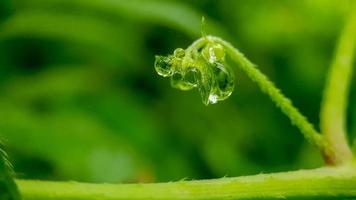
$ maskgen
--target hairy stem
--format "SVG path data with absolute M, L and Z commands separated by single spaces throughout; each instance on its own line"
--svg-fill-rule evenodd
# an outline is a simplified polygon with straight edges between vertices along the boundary
M 331 152 L 331 149 L 328 149 L 325 141 L 321 135 L 314 129 L 312 124 L 293 106 L 291 101 L 281 93 L 281 91 L 261 72 L 257 69 L 255 65 L 251 62 L 240 52 L 229 43 L 225 41 L 220 38 L 212 36 L 207 36 L 201 38 L 194 42 L 191 46 L 186 49 L 188 53 L 194 50 L 200 48 L 209 42 L 213 42 L 221 44 L 223 46 L 234 62 L 236 62 L 238 67 L 247 74 L 248 77 L 257 84 L 262 91 L 268 95 L 272 100 L 282 111 L 285 114 L 289 117 L 292 123 L 299 128 L 301 132 L 309 142 L 315 145 L 323 152 Z
M 225 178 L 209 180 L 195 181 L 184 181 L 164 183 L 144 184 L 95 184 L 72 182 L 56 182 L 42 181 L 18 180 L 17 183 L 22 194 L 24 200 L 109 200 L 169 200 L 180 200 L 205 199 L 215 200 L 238 199 L 256 199 L 289 198 L 303 199 L 314 198 L 330 198 L 334 197 L 351 198 L 356 198 L 356 174 L 355 165 L 346 165 L 339 167 L 329 167 L 311 170 L 301 170 L 293 172 L 289 172 L 270 174 L 263 174 L 233 178 Z
M 353 9 L 344 29 L 340 37 L 332 64 L 328 74 L 320 115 L 321 131 L 324 135 L 327 142 L 331 145 L 334 150 L 335 155 L 328 163 L 335 164 L 341 164 L 352 160 L 352 153 L 347 141 L 345 128 L 346 122 L 346 111 L 348 101 L 347 101 L 352 74 L 353 62 L 355 53 L 356 37 L 356 9 Z

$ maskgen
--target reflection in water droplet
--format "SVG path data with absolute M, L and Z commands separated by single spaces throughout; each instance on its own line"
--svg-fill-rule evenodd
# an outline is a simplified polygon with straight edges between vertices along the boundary
M 218 62 L 210 63 L 205 60 L 205 65 L 201 81 L 198 86 L 200 91 L 203 103 L 207 105 L 216 103 L 229 97 L 234 89 L 234 77 L 233 72 L 230 68 L 226 63 Z
M 156 56 L 154 65 L 155 69 L 159 75 L 166 77 L 171 75 L 172 73 L 172 69 L 171 71 L 172 65 L 172 56 Z
M 214 63 L 213 72 L 215 77 L 216 83 L 215 90 L 213 91 L 217 96 L 218 100 L 223 100 L 230 96 L 234 88 L 234 77 L 233 73 L 228 66 L 225 65 L 225 66 L 221 63 Z
M 194 86 L 194 87 L 197 86 L 198 83 L 201 78 L 201 74 L 200 71 L 199 71 L 195 68 L 194 67 L 190 67 L 190 69 L 189 67 L 185 73 L 184 78 L 184 79 L 186 82 Z
M 199 87 L 199 91 L 201 95 L 202 100 L 205 105 L 208 105 L 210 103 L 209 98 L 211 89 L 211 85 L 209 84 L 201 84 Z
M 208 63 L 203 60 L 202 61 L 203 65 L 201 67 L 201 77 L 202 78 L 198 79 L 198 88 L 201 95 L 202 100 L 205 105 L 208 105 L 209 103 L 209 98 L 213 85 L 213 78 L 212 74 L 211 69 L 208 64 Z

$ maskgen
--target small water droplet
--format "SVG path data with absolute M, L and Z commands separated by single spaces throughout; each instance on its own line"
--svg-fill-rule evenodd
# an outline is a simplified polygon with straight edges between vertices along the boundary
M 185 50 L 181 48 L 176 48 L 178 49 L 175 49 L 173 54 L 174 54 L 175 57 L 179 58 L 183 58 L 185 55 Z
M 218 96 L 214 94 L 210 94 L 208 99 L 209 101 L 209 103 L 214 104 L 218 102 Z
M 156 56 L 155 59 L 154 67 L 158 74 L 164 77 L 170 76 L 172 73 L 172 68 L 173 60 L 172 56 Z

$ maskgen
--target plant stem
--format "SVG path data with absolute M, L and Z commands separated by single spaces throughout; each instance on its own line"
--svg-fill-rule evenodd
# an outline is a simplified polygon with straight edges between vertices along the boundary
M 222 45 L 231 57 L 233 61 L 237 63 L 239 68 L 246 73 L 249 78 L 256 83 L 263 92 L 269 95 L 272 100 L 282 111 L 285 114 L 289 117 L 292 123 L 299 128 L 301 132 L 309 142 L 315 145 L 323 152 L 329 152 L 331 151 L 327 146 L 321 134 L 320 134 L 314 129 L 312 124 L 293 106 L 291 101 L 281 93 L 281 91 L 261 72 L 257 69 L 255 65 L 251 62 L 240 52 L 229 43 L 225 41 L 220 38 L 212 36 L 206 36 L 195 41 L 192 45 L 187 48 L 187 52 L 189 53 L 195 49 L 199 49 L 207 43 L 212 42 L 218 43 Z
M 338 167 L 329 167 L 311 170 L 301 170 L 293 172 L 289 172 L 270 174 L 263 174 L 233 178 L 225 178 L 209 180 L 193 181 L 183 181 L 164 183 L 142 184 L 95 184 L 72 182 L 57 182 L 24 180 L 16 180 L 24 200 L 109 200 L 142 200 L 146 199 L 155 200 L 182 200 L 203 199 L 218 200 L 235 199 L 249 199 L 288 198 L 328 198 L 335 197 L 352 198 L 356 197 L 356 174 L 355 165 L 346 165 Z
M 356 40 L 356 9 L 353 9 L 339 40 L 335 55 L 331 67 L 329 71 L 321 109 L 320 120 L 321 131 L 324 135 L 327 142 L 331 145 L 334 150 L 335 155 L 328 163 L 335 164 L 341 164 L 352 160 L 352 153 L 347 141 L 345 128 L 346 122 L 346 114 L 349 89 L 352 76 L 353 60 L 354 60 Z

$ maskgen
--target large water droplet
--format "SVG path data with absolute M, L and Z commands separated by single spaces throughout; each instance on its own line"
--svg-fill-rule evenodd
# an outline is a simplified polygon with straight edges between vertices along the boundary
M 184 80 L 188 83 L 194 86 L 194 87 L 197 86 L 199 81 L 200 81 L 201 77 L 201 73 L 198 69 L 193 67 L 189 67 L 186 71 L 184 75 Z
M 156 56 L 154 65 L 155 69 L 159 75 L 166 77 L 172 75 L 173 56 Z
M 221 63 L 214 63 L 213 66 L 213 70 L 212 70 L 214 74 L 215 84 L 214 92 L 217 96 L 217 99 L 220 101 L 225 99 L 229 97 L 233 91 L 234 89 L 234 75 L 232 71 L 229 67 L 224 65 Z
M 206 63 L 207 65 L 205 68 L 202 80 L 199 84 L 199 90 L 201 94 L 203 103 L 207 105 L 210 104 L 214 104 L 229 97 L 234 89 L 234 76 L 232 70 L 226 65 L 222 63 L 218 62 L 212 63 Z

